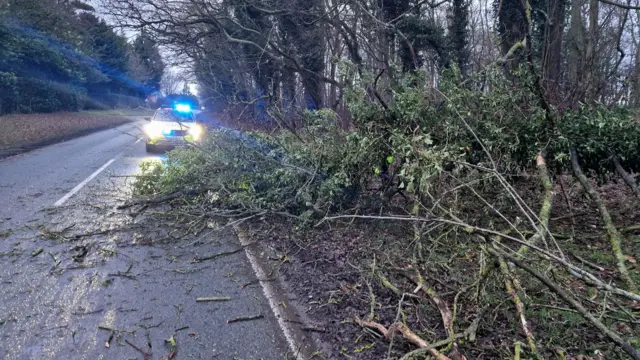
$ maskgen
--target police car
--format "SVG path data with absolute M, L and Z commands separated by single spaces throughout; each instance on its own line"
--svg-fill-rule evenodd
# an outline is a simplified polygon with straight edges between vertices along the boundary
M 203 126 L 197 122 L 194 113 L 189 105 L 178 104 L 173 107 L 168 107 L 157 109 L 152 118 L 146 118 L 150 122 L 144 126 L 144 137 L 147 152 L 153 152 L 163 147 L 172 147 L 197 143 L 201 140 L 204 130 Z

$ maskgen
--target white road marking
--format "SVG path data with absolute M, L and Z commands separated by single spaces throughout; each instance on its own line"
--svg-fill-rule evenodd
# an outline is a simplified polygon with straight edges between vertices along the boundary
M 103 171 L 111 164 L 117 159 L 113 158 L 101 167 L 80 183 L 64 196 L 53 204 L 57 207 L 62 205 L 71 197 L 81 189 L 88 183 Z
M 284 312 L 276 301 L 276 296 L 277 292 L 272 284 L 267 282 L 259 281 L 262 287 L 264 295 L 268 301 L 269 305 L 277 320 L 278 324 L 282 331 L 288 345 L 296 360 L 304 360 L 300 350 L 304 348 L 304 344 L 299 343 L 293 335 L 294 330 L 285 321 L 286 317 Z M 245 253 L 258 279 L 266 279 L 269 277 L 259 264 L 256 257 L 249 248 L 250 241 L 246 235 L 238 226 L 234 226 L 234 229 L 241 244 L 241 245 L 245 247 Z
M 54 207 L 58 207 L 62 205 L 71 197 L 81 189 L 88 183 L 108 167 L 112 163 L 121 156 L 123 155 L 124 151 L 123 151 L 118 154 L 80 183 L 75 187 L 68 193 L 63 197 L 54 203 Z M 138 138 L 134 143 L 135 144 L 143 140 L 142 138 Z

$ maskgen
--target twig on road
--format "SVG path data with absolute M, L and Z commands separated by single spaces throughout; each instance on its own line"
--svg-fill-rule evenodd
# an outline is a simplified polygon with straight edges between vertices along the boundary
M 196 302 L 204 302 L 223 301 L 230 301 L 231 299 L 231 297 L 202 297 L 196 299 Z
M 243 289 L 248 286 L 262 282 L 273 281 L 277 280 L 277 278 L 268 278 L 266 279 L 256 279 L 246 283 L 240 286 L 241 289 Z
M 125 338 L 125 342 L 143 355 L 143 359 L 146 360 L 151 360 L 151 354 L 144 351 L 138 347 L 127 340 Z
M 250 321 L 264 318 L 264 315 L 260 314 L 259 315 L 243 317 L 239 317 L 231 319 L 227 321 L 228 324 L 237 322 Z
M 200 262 L 209 260 L 213 260 L 220 257 L 224 256 L 231 255 L 238 253 L 244 250 L 246 248 L 256 243 L 254 242 L 244 245 L 237 249 L 229 251 L 226 251 L 214 254 L 201 257 L 195 257 L 193 261 L 194 262 Z
M 304 327 L 302 327 L 301 330 L 311 332 L 326 332 L 326 329 L 322 327 L 306 326 Z
M 245 249 L 243 248 L 245 247 L 241 247 L 239 248 L 231 251 L 227 251 L 201 257 L 195 257 L 193 261 L 194 262 L 200 262 L 210 260 L 212 260 L 223 256 L 235 254 L 240 252 Z

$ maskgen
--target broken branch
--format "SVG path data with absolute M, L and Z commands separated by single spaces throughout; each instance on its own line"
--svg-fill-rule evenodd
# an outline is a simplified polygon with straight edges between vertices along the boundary
M 614 165 L 616 171 L 622 178 L 625 182 L 631 189 L 638 198 L 640 198 L 640 189 L 636 183 L 634 177 L 625 170 L 622 166 L 620 162 L 618 157 L 613 153 L 611 158 Z
M 513 279 L 513 275 L 510 271 L 503 257 L 498 257 L 500 269 L 504 277 L 505 287 L 508 293 L 515 305 L 517 313 L 520 319 L 522 328 L 527 340 L 527 342 L 531 351 L 537 359 L 542 359 L 536 348 L 534 335 L 529 327 L 525 314 L 524 306 L 518 294 L 519 286 L 517 281 Z
M 595 190 L 583 172 L 579 164 L 577 152 L 574 148 L 570 148 L 571 158 L 571 163 L 575 174 L 589 196 L 596 204 L 606 228 L 610 241 L 612 251 L 617 260 L 617 266 L 620 273 L 620 276 L 627 285 L 630 291 L 637 294 L 637 289 L 629 274 L 628 270 L 625 264 L 626 258 L 622 251 L 621 244 L 621 235 L 615 226 L 603 200 Z
M 493 248 L 487 248 L 488 252 L 494 256 L 498 257 L 503 257 L 518 267 L 519 267 L 532 275 L 539 280 L 551 290 L 561 297 L 565 301 L 604 334 L 631 356 L 634 360 L 640 360 L 640 352 L 624 340 L 616 333 L 608 328 L 601 322 L 584 308 L 583 306 L 564 290 L 545 276 L 507 253 Z
M 179 191 L 174 193 L 152 198 L 137 199 L 118 206 L 117 205 L 117 209 L 120 210 L 132 207 L 136 205 L 155 205 L 167 202 L 182 197 L 187 197 L 199 195 L 209 190 L 207 189 L 196 189 L 192 190 Z
M 539 214 L 540 224 L 535 235 L 529 239 L 530 244 L 535 244 L 540 239 L 544 241 L 547 233 L 549 233 L 548 229 L 549 225 L 549 220 L 553 202 L 553 187 L 545 159 L 541 153 L 539 153 L 536 162 L 541 183 L 543 187 L 544 191 L 543 199 Z M 519 255 L 523 255 L 527 252 L 529 248 L 523 245 L 518 251 Z
M 260 314 L 259 315 L 243 317 L 239 317 L 231 319 L 227 321 L 228 324 L 237 322 L 250 321 L 264 318 L 264 315 Z
M 240 248 L 230 251 L 221 252 L 216 254 L 206 256 L 202 257 L 198 257 L 194 258 L 193 262 L 200 262 L 204 261 L 211 260 L 224 256 L 235 254 L 244 250 L 244 246 Z
M 204 302 L 223 301 L 227 301 L 231 300 L 231 297 L 202 297 L 196 299 L 196 302 Z
M 378 323 L 371 321 L 363 321 L 356 317 L 355 322 L 362 327 L 375 329 L 388 339 L 395 332 L 402 333 L 403 337 L 416 346 L 422 349 L 426 349 L 427 352 L 438 360 L 451 360 L 450 358 L 444 355 L 434 348 L 408 328 L 406 325 L 400 323 L 390 326 L 389 329 Z M 442 345 L 447 345 L 448 341 Z
M 418 271 L 416 271 L 417 275 L 405 274 L 410 279 L 418 286 L 414 292 L 416 292 L 421 289 L 432 301 L 440 311 L 444 327 L 447 331 L 450 339 L 454 339 L 453 327 L 452 329 L 453 321 L 453 315 L 446 302 L 438 295 L 436 291 L 428 286 Z M 455 350 L 457 345 L 454 340 L 453 346 Z
M 135 345 L 130 342 L 126 339 L 125 338 L 125 342 L 133 348 L 142 354 L 144 360 L 149 360 L 151 359 L 151 355 Z

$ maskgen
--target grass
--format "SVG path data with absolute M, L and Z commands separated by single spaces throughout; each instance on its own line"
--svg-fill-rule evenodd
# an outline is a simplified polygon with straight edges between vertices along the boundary
M 98 115 L 102 115 L 125 116 L 152 116 L 156 110 L 139 107 L 135 109 L 124 109 L 102 110 L 90 110 L 82 111 L 82 113 Z
M 119 125 L 131 121 L 121 114 L 114 113 L 110 112 L 82 112 L 74 113 L 66 112 L 47 114 L 14 114 L 0 117 L 0 150 L 24 147 L 31 147 L 57 141 L 90 131 Z

